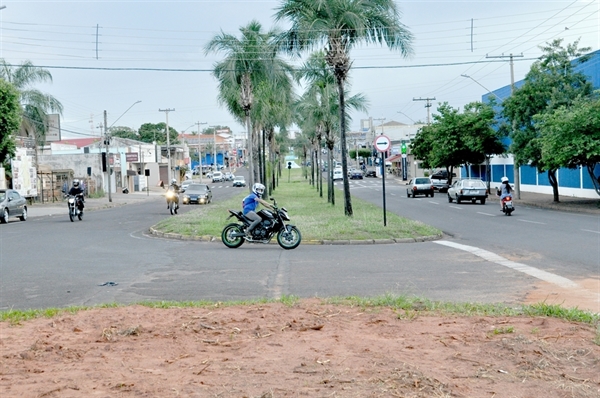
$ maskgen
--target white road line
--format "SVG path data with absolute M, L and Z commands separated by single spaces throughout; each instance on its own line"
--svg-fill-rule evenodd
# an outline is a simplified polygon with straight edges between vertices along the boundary
M 439 204 L 438 202 L 430 201 L 428 202 L 436 205 L 440 205 Z
M 533 221 L 526 220 L 520 219 L 518 219 L 518 221 L 530 223 L 537 224 L 546 225 L 546 223 Z
M 457 209 L 462 210 L 462 207 L 456 206 L 449 206 L 449 207 Z
M 479 214 L 493 217 L 497 216 L 495 214 L 491 214 L 482 212 L 477 212 L 477 214 Z
M 596 231 L 592 230 L 582 229 L 582 231 L 596 233 L 596 234 L 600 234 L 600 231 Z
M 484 259 L 529 275 L 539 279 L 556 285 L 563 288 L 571 288 L 569 289 L 581 288 L 578 284 L 566 278 L 520 263 L 514 262 L 492 252 L 476 247 L 464 245 L 453 242 L 441 240 L 442 241 L 435 241 L 435 243 L 469 252 Z

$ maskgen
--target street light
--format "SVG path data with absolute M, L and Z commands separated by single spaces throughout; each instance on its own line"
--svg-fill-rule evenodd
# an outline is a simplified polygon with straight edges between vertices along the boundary
M 461 74 L 461 76 L 466 78 L 470 79 L 483 88 L 490 94 L 497 98 L 500 102 L 500 103 L 503 102 L 503 99 L 499 97 L 484 86 L 476 80 L 470 76 L 465 74 Z
M 107 112 L 108 111 L 104 110 L 104 126 L 106 154 L 108 187 L 108 194 L 109 202 L 112 202 L 111 189 L 111 174 L 109 148 L 109 138 L 108 129 L 111 127 L 136 104 L 142 102 L 139 100 L 134 103 L 110 125 L 112 126 L 107 127 Z

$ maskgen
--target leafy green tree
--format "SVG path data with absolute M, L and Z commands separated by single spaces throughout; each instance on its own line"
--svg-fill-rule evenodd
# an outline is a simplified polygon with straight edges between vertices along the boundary
M 533 63 L 524 80 L 524 84 L 503 102 L 503 114 L 513 128 L 511 133 L 512 143 L 509 150 L 514 154 L 515 167 L 525 164 L 529 164 L 542 172 L 547 171 L 550 184 L 553 188 L 554 201 L 559 202 L 558 182 L 556 178 L 556 169 L 554 163 L 544 163 L 539 136 L 539 130 L 535 128 L 536 120 L 534 116 L 552 112 L 562 106 L 568 107 L 579 97 L 589 96 L 593 90 L 592 84 L 587 79 L 585 75 L 574 71 L 575 66 L 588 60 L 587 56 L 581 56 L 590 48 L 578 48 L 578 42 L 562 47 L 562 39 L 557 39 L 545 46 L 541 47 L 543 54 L 539 60 Z
M 0 59 L 0 77 L 13 85 L 20 92 L 20 102 L 23 109 L 23 115 L 21 127 L 26 134 L 36 139 L 36 143 L 40 144 L 44 143 L 48 127 L 47 122 L 47 115 L 51 112 L 57 112 L 62 115 L 63 108 L 62 104 L 55 98 L 32 87 L 36 83 L 41 83 L 52 82 L 52 76 L 48 70 L 34 66 L 30 61 L 26 61 L 16 68 L 7 63 L 4 59 Z
M 541 150 L 542 162 L 547 167 L 556 169 L 561 167 L 574 168 L 579 166 L 585 167 L 594 184 L 596 192 L 600 195 L 600 178 L 594 174 L 594 170 L 600 163 L 600 97 L 592 98 L 579 98 L 569 107 L 563 106 L 550 113 L 544 113 L 535 117 L 536 127 L 539 135 L 538 144 Z
M 138 133 L 139 135 L 137 139 L 143 142 L 151 143 L 155 141 L 159 145 L 166 145 L 167 141 L 166 136 L 166 123 L 161 122 L 156 124 L 150 123 L 146 123 L 140 126 Z M 173 127 L 169 126 L 169 138 L 170 144 L 174 144 L 178 143 L 178 137 L 179 133 Z
M 386 44 L 390 49 L 398 49 L 404 57 L 412 53 L 411 45 L 412 35 L 405 26 L 400 23 L 400 15 L 394 0 L 283 0 L 275 15 L 276 20 L 288 20 L 292 27 L 280 37 L 280 46 L 290 53 L 297 54 L 308 49 L 325 49 L 327 63 L 334 72 L 338 90 L 340 135 L 344 188 L 344 211 L 347 216 L 353 215 L 347 170 L 345 83 L 351 67 L 350 50 L 360 43 Z
M 492 154 L 499 154 L 504 152 L 504 148 L 501 142 L 502 134 L 492 128 L 495 122 L 495 114 L 491 104 L 484 104 L 480 102 L 475 102 L 467 104 L 463 113 L 449 105 L 446 101 L 438 107 L 438 114 L 433 115 L 434 123 L 421 128 L 410 145 L 411 151 L 417 159 L 421 160 L 424 168 L 445 168 L 449 176 L 449 183 L 452 182 L 453 169 L 461 165 L 480 164 Z
M 114 137 L 116 137 L 134 140 L 140 140 L 140 138 L 137 131 L 129 127 L 123 126 L 115 126 L 110 128 L 109 129 L 109 134 Z
M 5 165 L 14 157 L 16 147 L 15 140 L 15 135 L 18 130 L 22 120 L 21 113 L 21 108 L 19 100 L 20 95 L 17 89 L 11 84 L 0 78 L 0 164 Z M 4 174 L 0 178 L 5 179 Z
M 277 54 L 277 48 L 273 39 L 280 33 L 274 29 L 263 33 L 261 24 L 257 21 L 252 21 L 246 26 L 240 28 L 241 38 L 222 32 L 214 37 L 205 47 L 205 53 L 218 52 L 224 52 L 226 57 L 215 65 L 213 74 L 218 81 L 219 89 L 219 102 L 225 105 L 234 117 L 246 125 L 248 139 L 249 187 L 256 181 L 254 159 L 254 144 L 257 138 L 253 132 L 257 129 L 251 127 L 251 111 L 255 101 L 255 92 L 261 81 L 277 82 L 281 74 L 291 74 L 291 68 Z

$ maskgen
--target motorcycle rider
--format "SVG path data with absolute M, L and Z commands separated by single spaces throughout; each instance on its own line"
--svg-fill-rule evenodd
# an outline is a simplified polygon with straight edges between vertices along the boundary
M 248 218 L 252 220 L 252 222 L 247 228 L 246 233 L 246 237 L 251 238 L 252 236 L 252 230 L 260 223 L 262 219 L 256 212 L 257 207 L 259 203 L 268 208 L 273 210 L 273 207 L 267 202 L 260 197 L 264 194 L 265 187 L 262 183 L 255 183 L 252 187 L 252 192 L 247 196 L 243 200 L 243 214 Z
M 178 196 L 180 188 L 181 187 L 177 184 L 177 180 L 174 178 L 173 178 L 169 187 L 171 189 L 172 189 L 175 194 L 175 201 L 177 208 L 178 206 Z M 169 200 L 167 197 L 167 209 L 169 209 Z
M 78 179 L 74 179 L 72 183 L 72 187 L 70 189 L 68 193 L 68 195 L 76 197 L 77 204 L 79 209 L 81 213 L 83 213 L 84 203 L 84 199 L 83 195 L 84 191 Z
M 501 212 L 503 209 L 503 199 L 509 196 L 513 197 L 512 196 L 512 189 L 510 185 L 508 177 L 505 176 L 501 178 L 501 186 L 497 191 L 497 193 L 500 197 L 500 206 Z

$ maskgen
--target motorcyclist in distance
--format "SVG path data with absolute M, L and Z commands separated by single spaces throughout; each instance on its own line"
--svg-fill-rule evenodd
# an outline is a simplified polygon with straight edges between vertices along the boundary
M 255 183 L 252 187 L 252 192 L 247 196 L 243 200 L 243 214 L 252 221 L 246 231 L 246 237 L 252 238 L 252 230 L 260 223 L 262 219 L 256 212 L 259 203 L 268 208 L 273 209 L 272 205 L 266 201 L 260 198 L 264 194 L 265 186 L 259 183 Z
M 174 177 L 171 181 L 169 188 L 172 189 L 175 194 L 175 201 L 177 208 L 178 206 L 178 197 L 177 195 L 180 191 L 180 187 L 177 183 L 177 181 Z M 167 208 L 169 208 L 169 200 L 167 196 Z
M 498 194 L 500 195 L 500 206 L 501 212 L 503 209 L 503 199 L 509 196 L 513 197 L 512 196 L 512 189 L 510 185 L 509 180 L 506 176 L 505 176 L 501 178 L 501 186 L 498 190 Z
M 84 203 L 84 197 L 83 195 L 84 191 L 78 179 L 74 179 L 72 183 L 72 187 L 70 189 L 68 193 L 68 195 L 76 197 L 78 205 L 79 210 L 83 213 Z

